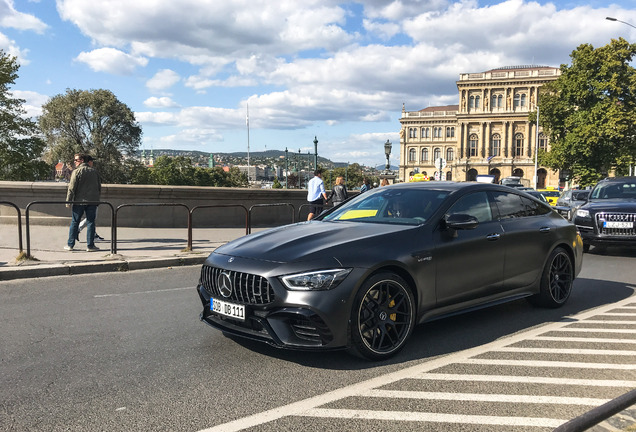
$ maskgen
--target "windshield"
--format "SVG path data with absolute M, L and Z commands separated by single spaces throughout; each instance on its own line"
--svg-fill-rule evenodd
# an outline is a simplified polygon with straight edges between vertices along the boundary
M 440 205 L 449 192 L 436 190 L 425 189 L 387 188 L 377 190 L 377 192 L 367 192 L 344 204 L 321 219 L 325 221 L 350 221 L 374 223 L 394 224 L 417 225 L 424 223 Z
M 541 191 L 541 195 L 542 194 L 547 197 L 559 197 L 560 193 L 557 191 Z
M 582 201 L 587 200 L 587 199 L 589 192 L 590 191 L 584 191 L 576 192 L 576 191 L 572 193 L 572 199 L 574 200 L 578 200 Z
M 620 182 L 616 181 L 610 182 L 601 182 L 595 186 L 590 195 L 591 199 L 620 199 L 624 200 L 631 199 L 636 199 L 636 180 L 627 180 Z

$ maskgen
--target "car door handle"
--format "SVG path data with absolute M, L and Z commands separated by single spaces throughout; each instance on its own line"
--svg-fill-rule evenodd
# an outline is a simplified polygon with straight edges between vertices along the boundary
M 550 227 L 543 227 L 538 230 L 542 233 L 548 233 L 552 230 L 551 229 Z
M 493 233 L 486 236 L 486 239 L 490 241 L 498 240 L 499 239 L 501 235 L 498 233 Z

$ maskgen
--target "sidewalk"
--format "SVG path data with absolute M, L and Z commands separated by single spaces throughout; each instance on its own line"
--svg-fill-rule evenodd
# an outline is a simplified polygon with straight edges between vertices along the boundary
M 50 226 L 34 225 L 30 227 L 30 254 L 33 259 L 18 260 L 19 248 L 18 230 L 16 225 L 0 225 L 0 280 L 113 271 L 124 271 L 151 268 L 201 264 L 213 250 L 231 240 L 245 235 L 245 228 L 201 228 L 193 229 L 192 251 L 186 251 L 188 234 L 186 228 L 117 228 L 117 254 L 111 254 L 111 234 L 108 228 L 98 227 L 97 232 L 106 240 L 94 242 L 100 251 L 86 252 L 86 231 L 80 233 L 80 241 L 76 243 L 73 251 L 66 251 L 62 248 L 67 244 L 68 226 Z M 23 251 L 26 255 L 27 249 L 25 226 L 22 230 Z

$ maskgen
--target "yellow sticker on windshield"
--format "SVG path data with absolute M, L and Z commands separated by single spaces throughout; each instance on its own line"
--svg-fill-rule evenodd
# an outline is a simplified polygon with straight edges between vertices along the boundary
M 373 217 L 377 214 L 377 210 L 375 209 L 364 209 L 360 210 L 350 210 L 348 211 L 339 218 L 340 220 L 353 219 Z

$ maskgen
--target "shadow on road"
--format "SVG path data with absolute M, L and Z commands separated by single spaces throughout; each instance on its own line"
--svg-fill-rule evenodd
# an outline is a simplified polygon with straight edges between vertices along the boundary
M 623 283 L 578 278 L 575 282 L 574 290 L 566 305 L 558 309 L 549 309 L 534 307 L 524 300 L 520 300 L 419 325 L 415 329 L 403 350 L 391 359 L 381 362 L 372 362 L 354 357 L 343 351 L 311 352 L 280 349 L 261 343 L 237 337 L 230 338 L 246 348 L 261 354 L 315 368 L 338 370 L 359 370 L 434 358 L 483 345 L 504 337 L 548 323 L 561 321 L 569 317 L 591 309 L 620 301 L 633 295 L 635 290 Z M 594 293 L 599 285 L 603 285 L 603 295 L 599 296 Z

